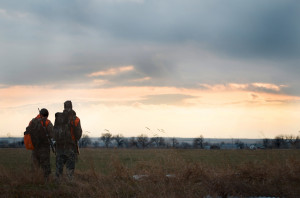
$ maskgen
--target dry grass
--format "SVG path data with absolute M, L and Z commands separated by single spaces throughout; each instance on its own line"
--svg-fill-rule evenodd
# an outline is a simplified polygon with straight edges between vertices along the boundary
M 46 184 L 41 173 L 30 173 L 30 152 L 23 149 L 0 149 L 0 188 L 1 192 L 0 197 L 203 197 L 207 195 L 227 197 L 227 195 L 244 197 L 253 196 L 300 197 L 300 150 L 292 150 L 230 151 L 178 150 L 126 150 L 86 149 L 82 150 L 76 170 L 74 181 L 69 181 L 63 178 L 58 184 L 53 175 Z M 135 180 L 132 176 L 137 174 L 148 175 L 140 180 Z M 166 174 L 173 174 L 177 177 L 166 177 Z M 52 170 L 54 173 L 54 161 L 52 157 Z M 10 159 L 12 155 L 19 159 Z

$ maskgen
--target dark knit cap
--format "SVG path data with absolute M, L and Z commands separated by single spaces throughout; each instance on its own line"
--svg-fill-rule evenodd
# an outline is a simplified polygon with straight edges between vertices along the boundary
M 64 103 L 64 107 L 65 111 L 67 109 L 69 109 L 67 110 L 72 109 L 72 103 L 69 99 L 68 101 L 65 101 Z

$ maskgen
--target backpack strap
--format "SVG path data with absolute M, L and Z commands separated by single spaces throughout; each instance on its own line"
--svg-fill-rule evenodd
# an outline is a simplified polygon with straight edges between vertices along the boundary
M 46 119 L 42 119 L 43 125 L 43 127 L 45 127 L 47 131 L 46 121 Z
M 49 135 L 49 133 L 47 129 L 47 127 L 49 123 L 49 120 L 47 123 L 47 119 L 42 119 L 43 123 L 43 126 L 42 126 L 44 130 L 43 130 L 45 133 L 48 141 L 51 147 L 53 153 L 56 155 L 56 151 L 55 150 L 54 145 Z
M 72 140 L 75 141 L 76 141 L 75 135 L 74 132 L 76 125 L 75 126 L 76 116 L 74 116 L 70 123 L 71 125 L 71 131 L 70 129 Z

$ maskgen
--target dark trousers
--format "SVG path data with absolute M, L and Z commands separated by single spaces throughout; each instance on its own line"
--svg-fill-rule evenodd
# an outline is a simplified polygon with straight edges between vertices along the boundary
M 49 146 L 46 147 L 36 148 L 32 151 L 32 157 L 33 167 L 35 171 L 38 168 L 42 168 L 45 177 L 49 176 L 51 172 L 50 161 L 50 150 Z
M 66 172 L 68 177 L 71 178 L 73 177 L 75 167 L 76 155 L 73 149 L 57 149 L 56 158 L 56 176 L 58 177 L 63 174 L 63 170 L 65 164 L 66 167 Z

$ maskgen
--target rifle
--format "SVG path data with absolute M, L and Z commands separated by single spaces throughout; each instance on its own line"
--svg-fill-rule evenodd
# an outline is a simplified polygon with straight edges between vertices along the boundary
M 44 118 L 43 123 L 43 128 L 46 134 L 46 136 L 49 142 L 53 153 L 56 155 L 56 152 L 54 148 L 54 145 L 49 135 L 47 128 L 45 126 L 45 121 L 46 121 Z
M 42 119 L 43 123 L 43 126 L 42 126 L 44 130 L 49 143 L 51 147 L 53 153 L 56 155 L 56 151 L 55 151 L 53 143 L 49 135 L 48 131 L 46 127 L 46 122 L 45 124 L 46 120 L 47 119 Z M 39 112 L 40 114 L 40 110 L 38 107 Z

